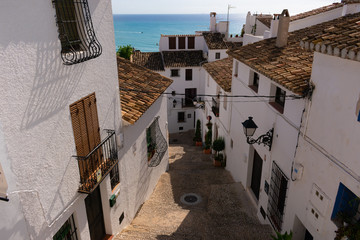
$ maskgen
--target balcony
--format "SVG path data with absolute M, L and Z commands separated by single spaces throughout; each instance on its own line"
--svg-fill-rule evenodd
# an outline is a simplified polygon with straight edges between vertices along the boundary
M 191 107 L 195 107 L 192 99 L 190 98 L 183 98 L 181 99 L 182 107 L 182 108 Z
M 107 130 L 108 136 L 98 145 L 86 156 L 74 156 L 78 161 L 80 176 L 80 181 L 79 192 L 84 193 L 90 194 L 101 182 L 118 162 L 117 148 L 115 130 Z

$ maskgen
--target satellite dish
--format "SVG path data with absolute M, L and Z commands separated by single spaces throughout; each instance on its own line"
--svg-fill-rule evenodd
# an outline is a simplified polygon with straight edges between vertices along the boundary
M 0 200 L 6 200 L 7 202 L 8 198 L 7 200 L 7 195 L 8 185 L 5 177 L 4 172 L 0 163 Z

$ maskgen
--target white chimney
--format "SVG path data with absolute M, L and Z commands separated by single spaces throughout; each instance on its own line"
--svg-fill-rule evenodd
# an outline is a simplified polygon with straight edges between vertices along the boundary
M 287 45 L 288 35 L 288 31 L 289 27 L 290 19 L 289 13 L 287 9 L 284 9 L 280 15 L 278 16 L 279 18 L 278 29 L 277 33 L 276 46 L 280 48 L 285 46 Z
M 212 32 L 216 32 L 216 12 L 210 12 L 210 31 Z

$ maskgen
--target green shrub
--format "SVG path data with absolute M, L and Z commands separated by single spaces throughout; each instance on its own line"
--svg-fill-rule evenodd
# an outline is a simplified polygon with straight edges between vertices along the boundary
M 118 50 L 117 51 L 117 55 L 126 59 L 130 60 L 130 57 L 133 52 L 133 47 L 130 45 L 125 46 L 125 45 L 123 46 L 119 46 Z
M 198 118 L 196 125 L 195 136 L 193 139 L 193 141 L 197 142 L 201 142 L 202 141 L 201 132 L 201 122 Z

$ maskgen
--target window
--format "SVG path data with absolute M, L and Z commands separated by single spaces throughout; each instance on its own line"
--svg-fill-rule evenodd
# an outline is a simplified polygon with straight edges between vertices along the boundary
M 255 72 L 252 72 L 252 77 L 251 84 L 249 86 L 253 91 L 257 93 L 258 92 L 259 82 L 259 74 Z
M 67 220 L 53 237 L 53 240 L 77 240 L 77 232 L 76 234 L 77 229 L 75 225 L 75 223 L 73 215 L 72 214 L 68 220 Z
M 212 111 L 216 117 L 219 117 L 219 108 L 218 99 L 216 98 L 212 98 Z
M 186 73 L 185 80 L 187 81 L 191 81 L 193 76 L 192 75 L 193 72 L 192 69 L 186 69 Z
M 171 69 L 171 77 L 179 77 L 180 76 L 179 73 L 179 69 Z
M 335 222 L 337 225 L 341 225 L 342 227 L 343 222 L 340 222 L 340 217 L 345 217 L 350 219 L 354 219 L 355 221 L 359 220 L 359 206 L 360 198 L 358 197 L 350 190 L 344 185 L 341 182 L 339 185 L 338 191 L 335 202 L 333 211 L 331 216 L 331 220 Z
M 182 107 L 192 107 L 194 106 L 193 101 L 195 97 L 196 99 L 197 95 L 197 89 L 195 88 L 186 88 L 185 91 L 185 98 L 183 102 Z
M 220 59 L 220 52 L 216 52 L 218 53 L 215 53 L 215 59 Z
M 146 130 L 146 134 L 147 154 L 148 166 L 151 167 L 155 167 L 159 165 L 168 148 L 167 142 L 159 126 L 159 117 L 156 117 L 154 121 L 151 124 Z
M 274 107 L 275 109 L 281 113 L 283 113 L 284 109 L 286 93 L 285 91 L 278 87 L 276 87 L 275 97 L 275 101 L 274 102 L 270 102 L 270 105 Z
M 282 225 L 285 206 L 286 195 L 288 182 L 288 178 L 286 176 L 275 162 L 273 162 L 271 178 L 269 194 L 267 213 L 268 211 L 268 217 L 272 225 L 277 231 L 281 231 Z
M 193 116 L 191 114 L 187 114 L 187 117 L 190 118 Z
M 188 49 L 194 49 L 195 47 L 195 37 L 188 37 Z
M 176 49 L 176 37 L 169 37 L 169 49 Z
M 178 112 L 178 122 L 185 122 L 185 112 Z
M 230 144 L 231 148 L 233 148 L 233 140 L 232 138 Z
M 96 37 L 93 27 L 88 4 L 86 0 L 80 0 L 76 1 L 72 0 L 53 0 L 53 3 L 56 10 L 56 22 L 58 27 L 59 37 L 62 49 L 61 52 L 61 56 L 64 64 L 69 65 L 79 63 L 100 56 L 102 52 L 102 48 Z
M 178 49 L 185 49 L 185 37 L 179 37 L 178 40 Z
M 112 191 L 120 182 L 119 174 L 119 170 L 118 163 L 116 164 L 115 165 L 110 172 L 110 177 L 111 187 Z

